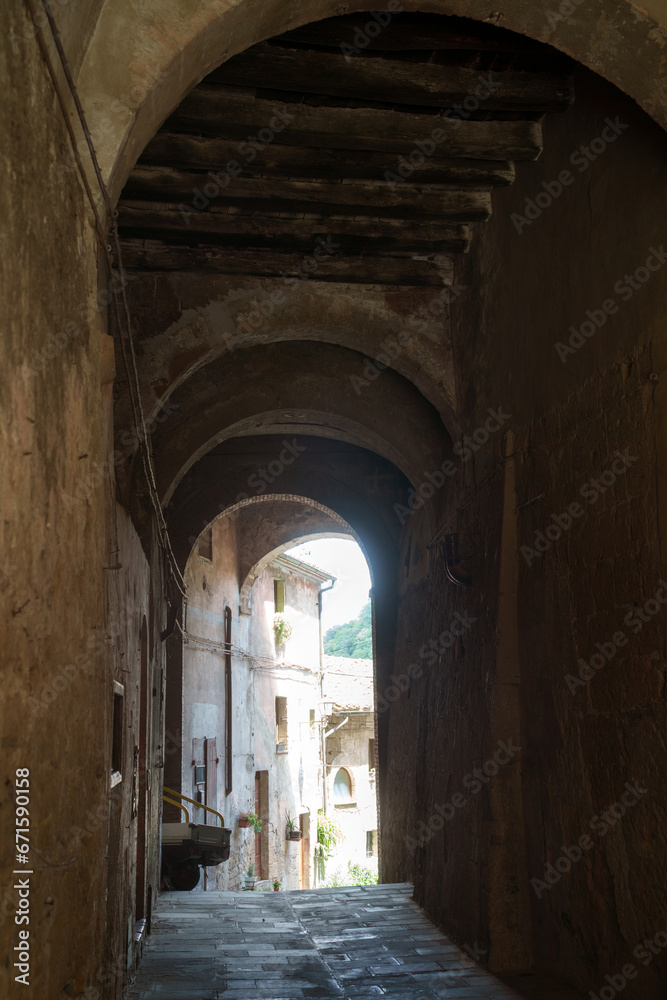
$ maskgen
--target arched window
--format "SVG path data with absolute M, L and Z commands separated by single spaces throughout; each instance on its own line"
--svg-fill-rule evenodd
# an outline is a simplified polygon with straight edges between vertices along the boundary
M 345 768 L 340 768 L 335 775 L 333 788 L 334 794 L 334 804 L 344 804 L 352 802 L 352 785 L 350 776 L 348 772 Z

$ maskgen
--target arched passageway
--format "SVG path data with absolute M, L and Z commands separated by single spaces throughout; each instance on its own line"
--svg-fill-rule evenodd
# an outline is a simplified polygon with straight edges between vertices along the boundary
M 1 579 L 11 631 L 7 693 L 25 721 L 7 724 L 12 768 L 28 745 L 43 815 L 34 844 L 46 900 L 31 926 L 49 944 L 33 961 L 50 995 L 81 996 L 88 987 L 115 1000 L 139 958 L 159 880 L 160 783 L 178 788 L 185 751 L 182 711 L 184 574 L 195 543 L 212 523 L 226 537 L 229 588 L 209 609 L 236 635 L 264 560 L 295 538 L 351 530 L 372 566 L 375 611 L 377 727 L 383 879 L 413 883 L 418 903 L 461 945 L 475 942 L 498 973 L 537 971 L 593 992 L 661 931 L 663 737 L 664 342 L 665 79 L 661 14 L 599 0 L 563 14 L 513 0 L 483 22 L 467 3 L 355 14 L 355 5 L 252 8 L 213 3 L 186 13 L 131 4 L 59 13 L 63 39 L 118 216 L 125 271 L 109 275 L 96 246 L 62 120 L 51 114 L 52 84 L 19 4 L 12 6 L 7 51 L 16 87 L 0 124 L 13 141 L 8 172 L 8 402 L 7 555 Z M 627 997 L 657 1000 L 666 981 L 662 954 L 627 982 Z M 63 953 L 48 906 L 83 915 L 71 952 Z M 108 311 L 108 287 L 124 289 L 132 337 L 123 308 Z M 17 137 L 15 122 L 29 115 L 34 127 Z M 47 151 L 53 169 L 45 180 L 37 166 Z

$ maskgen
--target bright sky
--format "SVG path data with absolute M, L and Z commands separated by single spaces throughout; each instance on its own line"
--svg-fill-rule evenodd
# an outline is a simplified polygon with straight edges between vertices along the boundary
M 310 562 L 337 578 L 333 589 L 325 593 L 322 598 L 323 608 L 322 620 L 324 634 L 331 626 L 345 623 L 355 618 L 368 601 L 371 582 L 367 563 L 363 554 L 357 543 L 350 539 L 325 538 L 297 545 L 285 553 L 305 562 Z

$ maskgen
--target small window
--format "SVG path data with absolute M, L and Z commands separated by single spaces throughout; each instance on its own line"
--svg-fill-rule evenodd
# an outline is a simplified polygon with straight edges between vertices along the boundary
M 287 708 L 287 701 L 286 697 L 275 697 L 275 704 L 276 726 L 276 748 L 277 752 L 286 750 L 288 743 Z
M 213 537 L 212 527 L 210 527 L 199 537 L 198 552 L 199 556 L 212 563 L 213 553 Z
M 112 774 L 111 783 L 112 787 L 121 780 L 122 771 L 123 749 L 123 718 L 124 686 L 114 680 L 113 722 L 112 735 L 112 753 L 111 770 Z
M 281 579 L 274 579 L 274 611 L 277 613 L 283 613 L 285 609 L 285 582 Z
M 352 802 L 352 790 L 351 779 L 348 771 L 344 768 L 340 768 L 337 772 L 334 779 L 334 804 L 337 805 L 347 804 Z
M 370 830 L 366 832 L 366 856 L 368 859 L 377 855 L 377 830 Z

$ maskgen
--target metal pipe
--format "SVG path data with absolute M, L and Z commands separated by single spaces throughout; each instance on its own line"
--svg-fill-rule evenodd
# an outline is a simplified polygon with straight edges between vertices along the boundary
M 336 726 L 324 734 L 324 739 L 328 738 L 331 735 L 343 726 L 349 721 L 349 716 L 346 716 L 346 718 Z
M 171 799 L 167 795 L 163 794 L 162 799 L 166 802 L 182 810 L 185 814 L 186 818 L 186 822 L 189 823 L 190 819 L 189 813 L 185 806 L 175 800 Z
M 319 637 L 320 682 L 320 698 L 324 699 L 323 679 L 324 679 L 323 656 L 322 611 L 322 593 L 332 590 L 336 582 L 336 578 L 331 577 L 332 583 L 327 587 L 321 588 L 318 592 L 318 615 Z M 322 798 L 324 815 L 326 816 L 328 807 L 327 796 L 326 748 L 324 732 L 324 726 L 322 726 L 321 735 L 322 775 L 322 787 L 323 793 Z
M 220 818 L 222 827 L 224 827 L 224 819 L 221 813 L 214 809 L 187 796 L 182 793 L 169 789 L 165 787 L 162 792 L 177 798 L 183 799 L 204 810 L 213 813 Z

